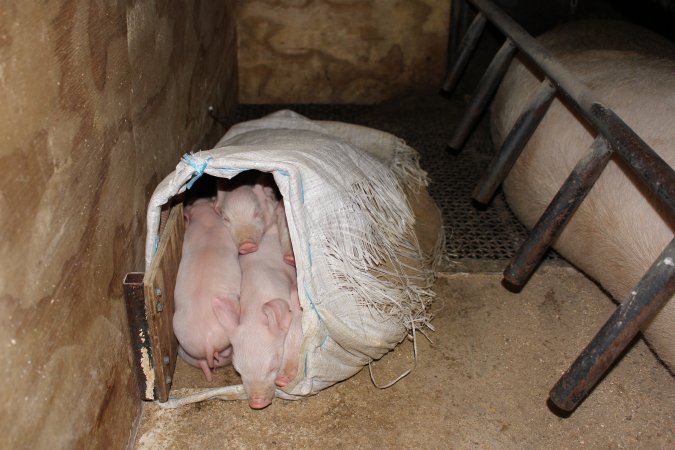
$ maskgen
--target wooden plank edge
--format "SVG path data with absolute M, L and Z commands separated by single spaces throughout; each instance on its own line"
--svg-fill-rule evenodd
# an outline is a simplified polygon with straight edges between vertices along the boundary
M 156 396 L 155 383 L 155 376 L 152 347 L 152 340 L 150 335 L 145 303 L 144 288 L 143 280 L 144 272 L 131 272 L 126 274 L 123 283 L 123 287 L 128 321 L 128 325 L 133 357 L 133 367 L 140 398 L 147 401 L 155 400 Z

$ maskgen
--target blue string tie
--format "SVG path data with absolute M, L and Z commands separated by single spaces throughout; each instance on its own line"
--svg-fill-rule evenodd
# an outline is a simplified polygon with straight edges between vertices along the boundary
M 200 167 L 195 160 L 191 155 L 186 153 L 181 157 L 182 161 L 189 165 L 194 170 L 195 176 L 186 184 L 186 189 L 190 189 L 194 184 L 203 174 L 208 164 L 212 157 L 206 158 Z

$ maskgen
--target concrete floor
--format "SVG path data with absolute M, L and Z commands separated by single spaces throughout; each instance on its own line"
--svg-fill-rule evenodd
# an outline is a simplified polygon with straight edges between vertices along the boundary
M 135 449 L 310 448 L 457 448 L 506 449 L 629 448 L 660 449 L 675 448 L 675 380 L 640 339 L 571 417 L 558 417 L 546 406 L 548 391 L 613 310 L 614 305 L 596 285 L 565 263 L 553 262 L 542 267 L 518 295 L 502 287 L 500 273 L 473 267 L 470 272 L 441 273 L 434 288 L 438 296 L 433 307 L 436 331 L 430 334 L 433 344 L 420 337 L 417 367 L 411 374 L 389 389 L 380 390 L 372 384 L 367 368 L 350 379 L 300 401 L 275 400 L 271 406 L 261 411 L 251 410 L 245 401 L 213 400 L 168 411 L 146 402 Z M 411 343 L 405 342 L 373 366 L 377 381 L 390 380 L 413 364 Z M 201 372 L 180 362 L 174 378 L 174 393 L 186 392 L 182 388 L 207 387 Z M 211 386 L 239 382 L 232 369 L 221 369 Z

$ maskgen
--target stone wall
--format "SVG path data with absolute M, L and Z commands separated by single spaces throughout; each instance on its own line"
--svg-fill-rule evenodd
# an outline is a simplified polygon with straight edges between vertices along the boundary
M 450 0 L 239 0 L 237 17 L 239 64 L 240 103 L 376 103 L 410 90 L 439 88 L 444 74 L 449 22 Z
M 125 448 L 141 405 L 134 382 L 122 287 L 125 272 L 143 270 L 145 206 L 156 184 L 171 170 L 184 152 L 197 149 L 204 136 L 214 127 L 205 110 L 211 103 L 227 113 L 237 104 L 236 49 L 233 2 L 216 0 L 186 1 L 160 0 L 59 0 L 48 2 L 32 0 L 6 0 L 0 8 L 0 165 L 4 174 L 0 179 L 0 262 L 0 375 L 0 440 L 2 448 Z

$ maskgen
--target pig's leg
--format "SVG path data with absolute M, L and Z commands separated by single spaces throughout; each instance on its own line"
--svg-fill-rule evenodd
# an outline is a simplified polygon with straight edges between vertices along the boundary
M 186 362 L 191 365 L 195 367 L 201 368 L 208 382 L 212 382 L 212 372 L 206 360 L 200 360 L 196 359 L 191 356 L 179 345 L 178 349 L 178 353 L 181 358 Z
M 287 220 L 285 214 L 285 208 L 282 200 L 280 201 L 277 207 L 276 212 L 277 228 L 278 226 L 281 248 L 284 261 L 288 264 L 295 267 L 295 260 Z
M 213 381 L 212 369 L 208 366 L 208 363 L 204 360 L 200 360 L 199 363 L 200 368 L 202 369 L 204 374 L 206 378 L 209 382 Z
M 232 346 L 229 347 L 222 351 L 218 353 L 214 354 L 214 367 L 223 367 L 231 364 L 232 360 Z
M 299 354 L 303 336 L 302 327 L 302 309 L 300 305 L 297 287 L 297 283 L 294 282 L 291 291 L 291 302 L 292 320 L 284 344 L 284 349 L 282 363 L 279 373 L 275 380 L 275 384 L 280 387 L 284 387 L 290 383 L 297 375 L 299 368 Z

